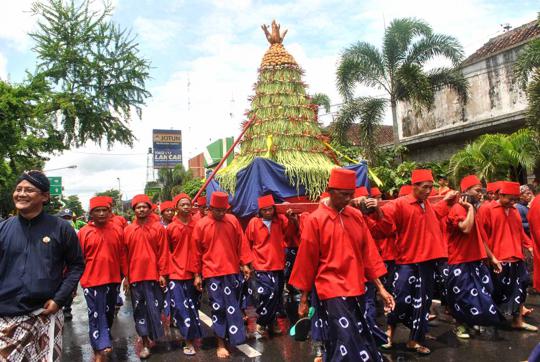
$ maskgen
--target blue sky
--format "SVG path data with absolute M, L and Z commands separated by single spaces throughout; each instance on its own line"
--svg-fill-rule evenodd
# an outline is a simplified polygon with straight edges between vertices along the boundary
M 403 1 L 385 0 L 353 1 L 349 0 L 329 1 L 316 0 L 284 1 L 230 0 L 217 1 L 159 0 L 114 0 L 113 20 L 137 35 L 142 55 L 152 62 L 151 79 L 148 85 L 153 96 L 144 108 L 142 120 L 133 120 L 132 127 L 139 140 L 133 149 L 115 145 L 110 151 L 90 144 L 80 149 L 52 156 L 46 168 L 53 168 L 76 164 L 79 168 L 54 173 L 65 178 L 66 194 L 79 194 L 85 203 L 94 192 L 118 186 L 117 178 L 121 178 L 121 187 L 128 198 L 142 191 L 146 180 L 146 150 L 151 144 L 151 128 L 180 128 L 184 135 L 183 147 L 185 160 L 201 152 L 209 141 L 228 136 L 236 136 L 245 111 L 250 107 L 247 98 L 251 95 L 259 64 L 268 45 L 259 25 L 276 20 L 289 30 L 284 45 L 305 70 L 305 80 L 310 87 L 309 92 L 322 92 L 329 95 L 333 103 L 341 102 L 335 87 L 335 66 L 340 52 L 350 44 L 362 40 L 379 46 L 385 25 L 395 18 L 413 16 L 426 20 L 436 31 L 456 36 L 462 42 L 467 56 L 492 37 L 502 32 L 501 24 L 508 23 L 514 27 L 535 19 L 539 1 L 437 1 L 417 0 Z M 31 0 L 8 0 L 3 2 L 0 17 L 0 78 L 16 82 L 23 81 L 26 69 L 33 69 L 36 61 L 31 50 L 32 42 L 26 34 L 35 27 L 36 19 L 29 14 Z M 381 91 L 359 88 L 358 93 L 380 95 Z M 93 7 L 100 8 L 101 0 L 94 0 Z

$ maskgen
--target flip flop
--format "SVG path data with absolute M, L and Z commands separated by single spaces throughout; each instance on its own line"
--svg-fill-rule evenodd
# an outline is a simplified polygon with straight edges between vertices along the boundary
M 431 350 L 428 348 L 419 344 L 415 345 L 417 346 L 411 347 L 406 347 L 407 350 L 415 352 L 420 355 L 427 355 L 431 354 Z
M 523 322 L 521 326 L 513 327 L 512 328 L 516 330 L 519 330 L 531 332 L 536 332 L 538 331 L 538 327 L 532 325 L 527 323 Z
M 191 356 L 196 354 L 196 352 L 195 348 L 191 346 L 192 347 L 184 346 L 183 349 L 184 356 L 185 355 Z
M 290 335 L 294 337 L 296 341 L 303 341 L 307 340 L 308 335 L 311 328 L 311 320 L 308 318 L 300 318 L 291 329 L 290 331 Z
M 390 342 L 385 344 L 384 344 L 379 347 L 384 350 L 389 350 L 393 349 L 393 345 L 392 342 Z

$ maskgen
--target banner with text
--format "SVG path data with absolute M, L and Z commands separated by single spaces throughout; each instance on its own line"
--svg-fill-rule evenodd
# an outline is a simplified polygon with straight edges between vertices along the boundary
M 153 129 L 153 166 L 155 169 L 166 168 L 173 168 L 178 164 L 182 164 L 182 137 L 181 130 L 159 130 Z

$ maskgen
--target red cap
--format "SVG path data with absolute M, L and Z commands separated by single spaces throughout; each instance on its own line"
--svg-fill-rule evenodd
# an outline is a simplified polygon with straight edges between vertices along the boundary
M 487 185 L 486 191 L 489 192 L 498 192 L 501 186 L 501 182 L 503 181 L 497 181 L 495 182 L 488 182 Z
M 177 207 L 180 200 L 185 198 L 191 201 L 191 198 L 185 193 L 180 193 L 174 197 L 172 203 L 173 201 L 174 207 Z
M 142 203 L 146 203 L 150 208 L 153 205 L 148 196 L 144 194 L 139 194 L 134 196 L 131 202 L 132 208 L 134 208 L 137 204 Z
M 110 204 L 107 196 L 98 196 L 91 198 L 89 201 L 89 211 L 91 211 L 95 208 L 100 207 L 105 207 L 110 208 L 112 204 Z
M 335 189 L 355 190 L 356 186 L 356 175 L 354 171 L 349 170 L 342 168 L 335 168 L 331 170 L 330 180 L 329 178 L 328 188 Z
M 258 198 L 258 208 L 260 209 L 267 208 L 271 206 L 275 205 L 275 203 L 272 195 L 270 193 L 269 195 L 265 195 Z
M 399 197 L 405 196 L 409 195 L 412 191 L 412 186 L 410 185 L 402 185 L 399 191 L 398 196 Z
M 379 188 L 377 187 L 371 187 L 370 192 L 371 190 L 370 194 L 371 192 L 371 197 L 377 197 L 382 196 L 382 194 Z
M 229 205 L 228 201 L 229 195 L 226 193 L 218 191 L 215 191 L 217 192 L 212 193 L 211 197 L 210 206 L 215 208 L 224 209 L 228 209 L 230 205 Z
M 201 196 L 197 198 L 197 203 L 199 207 L 202 206 L 206 206 L 207 201 L 206 196 Z
M 168 200 L 160 203 L 160 213 L 163 213 L 165 210 L 170 209 L 175 209 L 175 203 L 174 205 L 173 201 L 168 201 Z
M 113 201 L 114 201 L 112 197 L 108 196 L 103 196 L 101 197 L 105 198 L 105 199 L 112 207 Z
M 352 197 L 356 198 L 364 196 L 368 196 L 369 194 L 367 188 L 364 186 L 362 186 L 355 189 L 354 196 Z
M 434 181 L 431 170 L 427 169 L 416 169 L 412 171 L 411 179 L 411 183 L 413 184 L 430 181 L 432 182 Z
M 500 194 L 516 196 L 520 196 L 520 185 L 518 182 L 502 181 L 500 183 L 500 188 L 499 192 Z
M 461 192 L 465 192 L 466 191 L 473 186 L 477 185 L 481 185 L 481 182 L 479 178 L 475 175 L 469 175 L 467 176 L 466 176 L 462 179 L 460 184 Z

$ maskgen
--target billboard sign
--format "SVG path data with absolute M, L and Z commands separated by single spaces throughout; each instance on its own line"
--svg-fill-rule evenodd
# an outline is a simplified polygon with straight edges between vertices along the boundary
M 181 130 L 165 130 L 153 129 L 153 165 L 154 169 L 167 168 L 173 168 L 177 165 L 182 163 L 182 137 Z
M 62 194 L 62 177 L 47 177 L 49 178 L 50 186 L 50 195 L 53 196 L 61 196 Z

